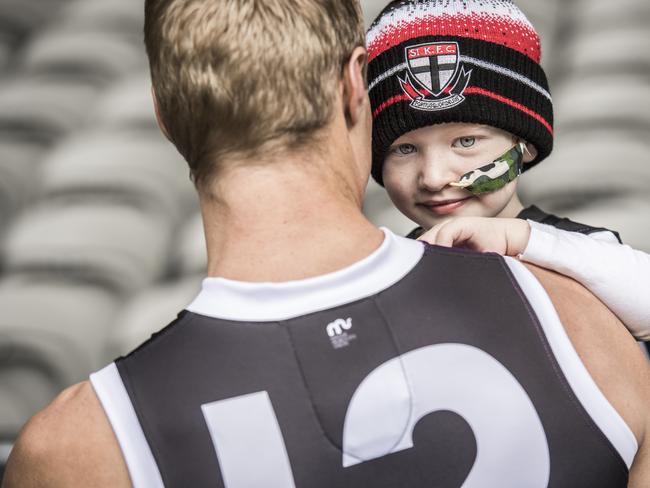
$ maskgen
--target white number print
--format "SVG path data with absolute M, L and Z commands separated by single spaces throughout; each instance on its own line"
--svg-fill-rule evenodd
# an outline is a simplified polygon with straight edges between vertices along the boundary
M 415 350 L 388 361 L 376 368 L 363 380 L 353 396 L 346 414 L 343 435 L 343 466 L 348 467 L 414 447 L 412 437 L 416 423 L 427 414 L 442 410 L 455 412 L 467 421 L 473 431 L 477 444 L 476 460 L 461 488 L 474 488 L 486 486 L 540 488 L 547 487 L 550 475 L 550 457 L 545 433 L 538 415 L 528 395 L 510 372 L 494 358 L 480 349 L 461 344 L 439 344 Z M 202 410 L 217 452 L 225 488 L 249 488 L 259 486 L 294 488 L 295 484 L 285 445 L 272 404 L 266 391 L 202 405 Z
M 382 364 L 365 378 L 353 396 L 346 415 L 343 440 L 343 466 L 349 466 L 413 447 L 412 434 L 416 423 L 427 414 L 443 410 L 455 412 L 466 420 L 473 431 L 477 444 L 477 458 L 461 488 L 473 488 L 490 486 L 539 488 L 547 486 L 550 474 L 550 457 L 545 433 L 538 415 L 528 395 L 510 372 L 492 356 L 475 347 L 457 344 L 439 344 L 415 350 Z
M 208 425 L 211 437 L 216 450 L 224 484 L 228 488 L 276 487 L 281 488 L 294 488 L 294 481 L 286 448 L 268 392 L 264 391 L 202 405 L 203 415 Z

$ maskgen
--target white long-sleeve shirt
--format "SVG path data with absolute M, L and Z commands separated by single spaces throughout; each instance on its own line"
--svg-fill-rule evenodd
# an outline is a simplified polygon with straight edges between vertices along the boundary
M 600 232 L 589 235 L 561 230 L 554 227 L 529 220 L 531 234 L 527 247 L 520 257 L 524 261 L 559 272 L 576 280 L 588 289 L 616 314 L 638 340 L 650 341 L 650 255 L 619 243 L 611 232 Z

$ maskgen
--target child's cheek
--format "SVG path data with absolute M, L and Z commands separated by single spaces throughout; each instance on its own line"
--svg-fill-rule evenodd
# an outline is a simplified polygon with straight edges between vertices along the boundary
M 394 206 L 403 214 L 413 219 L 413 210 L 415 206 L 414 194 L 408 190 L 408 186 L 401 181 L 388 178 L 387 179 L 385 174 L 384 179 L 384 185 L 387 193 Z
M 515 188 L 514 181 L 503 188 L 497 191 L 478 196 L 478 198 L 483 207 L 485 217 L 495 217 L 506 207 L 514 195 Z
M 410 198 L 413 192 L 411 190 L 412 185 L 410 175 L 404 169 L 400 169 L 390 168 L 392 169 L 385 170 L 383 175 L 384 181 L 384 185 L 392 200 L 402 200 L 406 198 Z

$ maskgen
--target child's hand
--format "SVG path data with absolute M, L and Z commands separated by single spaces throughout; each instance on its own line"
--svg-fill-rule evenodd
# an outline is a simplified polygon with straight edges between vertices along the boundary
M 459 217 L 441 223 L 423 234 L 419 239 L 435 245 L 450 247 L 460 247 L 467 248 L 481 252 L 494 252 L 508 256 L 516 256 L 524 252 L 530 237 L 530 226 L 526 220 L 510 218 L 464 217 Z

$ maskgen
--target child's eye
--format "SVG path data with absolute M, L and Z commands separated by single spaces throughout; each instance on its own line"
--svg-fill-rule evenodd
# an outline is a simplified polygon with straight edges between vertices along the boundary
M 476 141 L 476 137 L 463 137 L 456 140 L 453 145 L 456 147 L 462 146 L 464 148 L 469 148 L 475 145 Z
M 415 145 L 411 144 L 399 144 L 399 145 L 395 147 L 394 152 L 399 155 L 409 155 L 418 151 Z

